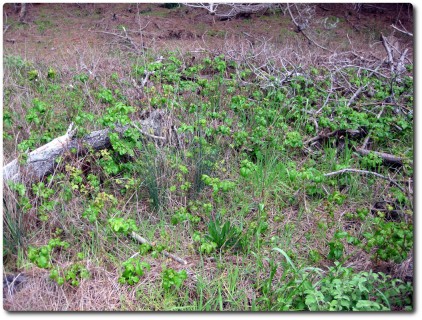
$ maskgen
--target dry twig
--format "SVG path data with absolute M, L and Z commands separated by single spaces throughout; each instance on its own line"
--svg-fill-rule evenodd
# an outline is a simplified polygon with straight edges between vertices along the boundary
M 325 177 L 328 177 L 337 175 L 345 173 L 355 173 L 368 175 L 372 175 L 377 177 L 388 181 L 396 186 L 403 192 L 405 192 L 404 188 L 399 185 L 396 181 L 388 177 L 375 172 L 363 170 L 355 169 L 351 168 L 347 168 L 345 169 L 344 169 L 324 174 Z
M 170 258 L 184 265 L 187 265 L 187 261 L 175 255 L 164 250 L 162 252 L 165 256 Z M 141 243 L 142 244 L 147 244 L 151 246 L 153 246 L 149 241 L 138 234 L 134 232 L 131 233 L 132 238 Z
M 326 139 L 334 136 L 339 135 L 340 132 L 344 132 L 343 134 L 355 135 L 360 134 L 361 131 L 359 130 L 347 129 L 349 130 L 338 130 L 331 132 L 327 134 L 320 134 L 304 142 L 305 145 L 307 145 L 319 140 L 324 139 Z
M 410 36 L 413 37 L 413 33 L 410 32 L 406 30 L 403 26 L 400 21 L 399 21 L 402 27 L 402 28 L 403 29 L 399 28 L 393 24 L 390 26 L 394 29 L 400 32 Z
M 349 100 L 347 104 L 347 106 L 350 106 L 361 93 L 369 84 L 369 81 L 367 84 L 363 85 L 356 90 L 356 91 Z M 372 77 L 372 75 L 378 71 L 378 70 L 382 65 L 384 61 L 376 67 L 374 71 L 371 72 L 368 76 L 368 78 Z
M 150 134 L 138 127 L 135 123 L 131 123 L 132 126 L 136 128 L 139 132 L 147 136 L 155 139 L 166 140 L 166 138 L 161 136 L 157 136 L 152 134 Z
M 318 47 L 329 52 L 333 53 L 333 51 L 319 44 L 313 40 L 304 32 L 304 28 L 297 22 L 292 13 L 290 9 L 290 4 L 288 4 L 287 7 L 287 9 L 293 22 L 297 28 L 297 30 L 303 34 L 308 40 Z
M 403 165 L 403 163 L 404 159 L 400 157 L 395 156 L 387 153 L 374 151 L 369 150 L 362 148 L 357 148 L 356 151 L 357 152 L 362 155 L 368 155 L 371 153 L 372 153 L 381 158 L 385 161 L 391 163 L 397 164 L 399 165 Z
M 382 43 L 387 53 L 388 59 L 387 63 L 390 65 L 390 70 L 392 75 L 394 72 L 394 60 L 392 50 L 389 43 L 388 42 L 386 38 L 382 33 L 381 35 Z

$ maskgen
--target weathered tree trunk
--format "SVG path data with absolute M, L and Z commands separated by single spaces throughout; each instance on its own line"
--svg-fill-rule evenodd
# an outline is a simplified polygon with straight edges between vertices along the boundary
M 23 181 L 39 181 L 48 174 L 52 173 L 57 164 L 56 161 L 65 151 L 76 148 L 77 154 L 82 154 L 91 149 L 96 150 L 101 150 L 111 147 L 111 143 L 109 137 L 110 129 L 105 129 L 92 132 L 81 139 L 74 138 L 75 130 L 72 130 L 72 124 L 66 134 L 29 153 L 23 166 L 19 164 L 19 159 L 15 159 L 3 167 L 3 182 L 14 181 L 14 182 Z M 137 127 L 139 126 L 143 129 L 137 129 L 147 136 L 153 138 L 166 139 L 156 135 L 161 133 L 161 125 L 160 123 L 161 117 L 159 110 L 152 112 L 147 119 L 139 121 Z M 129 128 L 129 124 L 125 126 L 117 126 L 113 131 L 123 134 Z M 153 132 L 154 134 L 150 134 L 147 132 Z

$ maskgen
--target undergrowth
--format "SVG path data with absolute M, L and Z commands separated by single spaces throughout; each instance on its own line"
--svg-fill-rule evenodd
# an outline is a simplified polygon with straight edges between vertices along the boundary
M 173 121 L 174 127 L 162 127 L 162 135 L 176 137 L 164 144 L 130 127 L 122 134 L 110 133 L 111 147 L 79 156 L 72 149 L 61 156 L 54 173 L 31 185 L 18 182 L 5 185 L 3 251 L 4 266 L 7 271 L 45 269 L 57 285 L 77 287 L 88 281 L 95 281 L 96 267 L 117 274 L 115 286 L 134 287 L 135 310 L 175 310 L 346 311 L 412 310 L 412 284 L 375 270 L 384 263 L 402 263 L 413 250 L 413 206 L 405 184 L 413 175 L 413 78 L 409 74 L 394 82 L 352 67 L 342 71 L 343 80 L 355 89 L 368 82 L 376 94 L 362 95 L 350 105 L 344 89 L 331 90 L 332 71 L 322 67 L 300 70 L 283 69 L 293 75 L 281 85 L 274 76 L 272 85 L 261 86 L 250 66 L 235 61 L 224 55 L 191 56 L 174 52 L 165 52 L 161 61 L 151 54 L 144 61 L 129 55 L 121 72 L 110 74 L 103 83 L 84 72 L 69 75 L 56 66 L 41 65 L 18 56 L 7 55 L 4 59 L 5 71 L 3 125 L 4 153 L 8 161 L 17 156 L 24 165 L 27 153 L 63 134 L 71 121 L 77 126 L 79 138 L 94 130 L 128 125 L 139 120 L 143 113 L 161 109 Z M 369 134 L 370 149 L 402 157 L 403 165 L 389 165 L 375 153 L 361 155 L 357 150 Z M 393 176 L 403 189 L 373 175 L 359 175 L 352 172 L 330 176 L 325 174 L 346 168 L 367 170 L 386 176 Z M 129 78 L 141 83 L 147 72 L 151 73 L 141 101 L 127 93 L 133 85 Z M 161 254 L 165 250 L 192 261 L 189 273 Z M 130 237 L 133 231 L 150 240 L 152 245 L 139 245 Z M 311 145 L 308 140 L 320 134 L 321 138 Z M 394 102 L 384 102 L 393 95 Z

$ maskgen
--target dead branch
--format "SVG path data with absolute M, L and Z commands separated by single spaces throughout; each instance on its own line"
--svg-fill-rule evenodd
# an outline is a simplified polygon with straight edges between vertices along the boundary
M 143 47 L 142 43 L 141 46 L 141 48 L 136 44 L 132 38 L 128 35 L 125 27 L 123 27 L 123 30 L 125 34 L 124 36 L 116 33 L 104 31 L 96 31 L 94 32 L 101 33 L 111 35 L 120 38 L 129 43 L 136 52 L 140 54 Z
M 398 27 L 393 24 L 392 23 L 391 27 L 396 30 L 400 32 L 410 36 L 413 37 L 413 33 L 412 33 L 408 31 L 402 26 L 404 28 L 402 29 Z M 399 20 L 400 24 L 402 23 Z
M 261 12 L 263 12 L 275 5 L 273 4 L 263 4 L 265 3 L 257 4 L 242 4 L 238 3 L 236 4 L 227 4 L 232 8 L 227 12 L 223 13 L 219 14 L 220 13 L 215 13 L 215 14 L 219 19 L 220 20 L 227 20 L 233 18 L 242 14 L 255 14 Z
M 290 9 L 290 4 L 287 4 L 287 9 L 289 13 L 293 23 L 294 23 L 298 31 L 302 33 L 308 40 L 318 47 L 331 53 L 333 53 L 333 51 L 325 47 L 324 47 L 317 43 L 308 36 L 304 31 L 305 27 L 301 25 L 303 24 L 299 24 L 294 17 Z
M 69 127 L 65 135 L 61 136 L 33 151 L 27 155 L 27 160 L 24 166 L 31 176 L 40 177 L 44 176 L 46 173 L 51 171 L 55 164 L 55 160 L 60 156 L 67 147 L 75 134 L 75 130 L 72 130 L 73 126 L 73 122 Z M 3 167 L 3 181 L 18 181 L 22 179 L 21 171 L 22 171 L 19 165 L 19 160 L 15 159 Z
M 386 38 L 382 33 L 381 35 L 382 43 L 387 53 L 388 58 L 387 62 L 390 66 L 390 69 L 392 75 L 394 72 L 394 62 L 392 50 Z
M 3 270 L 3 287 L 4 289 L 7 285 L 7 291 L 10 298 L 21 286 L 22 288 L 22 283 L 26 282 L 27 280 L 26 276 L 24 274 L 20 273 L 16 275 L 12 274 L 6 274 Z
M 144 88 L 147 84 L 150 76 L 154 74 L 156 72 L 152 71 L 149 71 L 145 70 L 144 73 L 144 78 L 140 84 L 139 86 L 138 82 L 134 79 L 132 79 L 133 84 L 135 88 L 142 97 L 144 92 L 143 90 Z M 155 62 L 162 62 L 163 58 L 161 55 Z M 139 130 L 142 132 L 139 128 L 138 130 Z
M 357 148 L 356 151 L 357 152 L 362 155 L 365 156 L 370 154 L 371 153 L 372 153 L 378 156 L 384 160 L 386 162 L 394 164 L 403 165 L 404 159 L 400 157 L 395 156 L 387 153 L 374 151 L 369 150 L 362 148 Z
M 322 106 L 316 111 L 315 111 L 314 115 L 316 115 L 322 111 L 324 109 L 328 102 L 330 97 L 333 92 L 333 75 L 331 72 L 330 77 L 330 88 L 328 92 L 327 96 Z
M 367 84 L 363 85 L 356 90 L 356 91 L 349 100 L 347 104 L 347 106 L 350 106 L 355 100 L 369 84 L 368 82 Z M 372 77 L 372 75 L 378 71 L 378 70 L 382 65 L 384 61 L 376 67 L 368 76 L 368 78 Z
M 9 28 L 11 26 L 7 24 L 7 20 L 8 20 L 6 12 L 4 12 L 5 19 L 4 20 L 3 24 L 4 24 L 3 29 L 3 33 L 4 35 Z
M 180 263 L 180 264 L 187 265 L 187 261 L 175 255 L 164 250 L 162 252 L 165 256 L 170 258 Z M 154 246 L 149 241 L 138 234 L 134 232 L 132 232 L 131 235 L 133 239 L 141 243 L 142 244 L 147 244 L 151 246 Z
M 166 140 L 166 137 L 153 135 L 153 134 L 148 133 L 145 131 L 141 129 L 134 123 L 130 124 L 135 128 L 141 133 L 145 135 L 154 139 Z
M 327 134 L 320 134 L 304 142 L 305 145 L 307 145 L 319 140 L 328 139 L 328 138 L 342 134 L 347 134 L 351 136 L 353 136 L 361 134 L 361 131 L 359 130 L 355 130 L 349 129 L 347 130 L 338 130 L 331 132 Z
M 184 3 L 182 4 L 189 7 L 200 8 L 207 10 L 211 15 L 215 15 L 216 13 L 217 7 L 218 9 L 219 4 L 211 3 Z
M 397 73 L 400 74 L 401 74 L 406 71 L 405 62 L 406 57 L 408 50 L 408 48 L 406 48 L 402 53 L 397 63 Z
M 390 77 L 382 73 L 377 71 L 378 70 L 371 69 L 371 68 L 358 65 L 352 64 L 347 64 L 342 66 L 338 69 L 355 68 L 359 70 L 366 70 L 370 72 L 372 72 L 372 74 L 382 77 L 386 79 L 389 79 Z
M 21 3 L 21 6 L 19 14 L 19 22 L 23 22 L 27 13 L 27 4 L 25 3 Z
M 372 175 L 377 177 L 388 181 L 393 184 L 401 190 L 401 191 L 405 193 L 405 192 L 404 188 L 400 186 L 397 182 L 389 177 L 380 174 L 375 172 L 350 168 L 346 168 L 346 169 L 339 170 L 337 171 L 324 174 L 325 177 L 328 177 L 337 175 L 345 173 L 355 173 L 367 175 Z
M 370 83 L 366 84 L 358 88 L 349 100 L 347 104 L 347 106 L 350 106 L 354 101 L 362 92 L 368 85 Z

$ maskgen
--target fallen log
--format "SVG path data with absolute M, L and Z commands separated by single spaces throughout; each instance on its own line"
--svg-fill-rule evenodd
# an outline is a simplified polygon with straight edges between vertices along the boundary
M 26 160 L 24 164 L 20 164 L 19 159 L 15 159 L 3 167 L 3 181 L 7 182 L 11 181 L 15 182 L 24 181 L 31 182 L 40 180 L 47 175 L 53 172 L 57 164 L 57 159 L 67 150 L 75 149 L 77 154 L 82 154 L 87 152 L 91 149 L 96 151 L 112 147 L 109 137 L 110 128 L 105 129 L 92 132 L 82 138 L 75 138 L 76 131 L 71 123 L 65 135 L 61 136 L 31 152 L 27 154 Z M 149 138 L 159 138 L 163 140 L 161 136 L 161 123 L 159 123 L 162 118 L 160 110 L 156 110 L 151 113 L 149 117 L 143 120 L 138 121 L 137 128 L 139 126 L 143 130 L 137 129 Z M 129 125 L 123 126 L 116 125 L 114 131 L 122 135 L 129 127 Z

